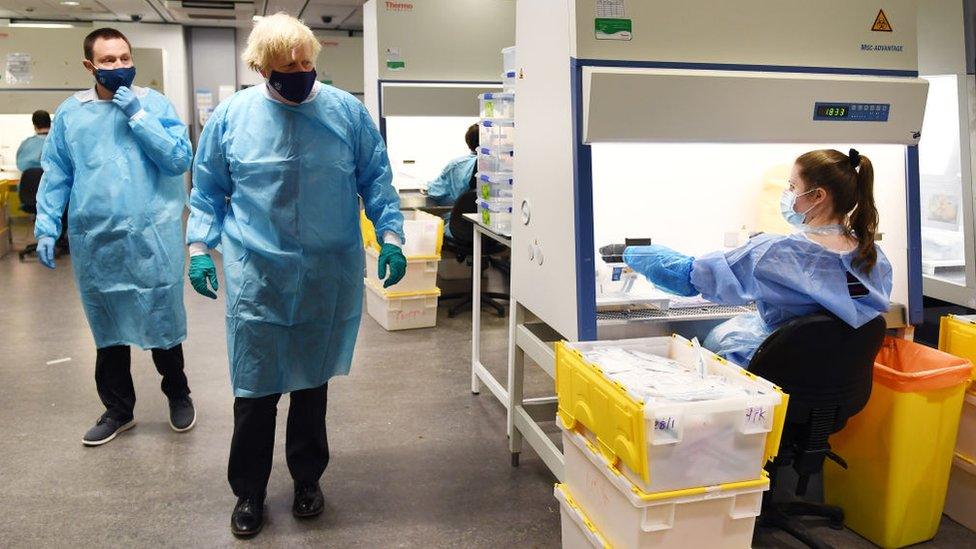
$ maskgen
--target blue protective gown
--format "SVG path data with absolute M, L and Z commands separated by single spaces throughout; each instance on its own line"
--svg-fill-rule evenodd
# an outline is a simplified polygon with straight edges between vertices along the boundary
M 726 305 L 743 305 L 754 302 L 758 312 L 737 316 L 714 328 L 705 340 L 705 347 L 742 366 L 747 366 L 759 345 L 777 328 L 788 320 L 826 310 L 856 329 L 888 310 L 892 285 L 892 267 L 879 247 L 877 263 L 870 273 L 861 272 L 851 265 L 857 254 L 830 251 L 799 233 L 787 236 L 761 235 L 752 238 L 746 245 L 729 252 L 714 252 L 695 259 L 660 247 L 628 248 L 624 259 L 630 266 L 653 282 L 660 279 L 676 288 L 675 277 L 684 276 L 693 290 L 711 302 Z
M 300 105 L 290 106 L 270 98 L 266 86 L 256 86 L 237 93 L 219 105 L 203 130 L 195 163 L 186 242 L 204 242 L 210 249 L 221 243 L 227 296 L 226 324 L 232 386 L 236 397 L 252 398 L 321 386 L 332 377 L 349 373 L 362 309 L 364 256 L 359 217 L 359 197 L 363 199 L 366 213 L 380 235 L 391 231 L 403 238 L 403 220 L 384 143 L 363 105 L 351 95 L 332 87 L 316 83 L 311 96 Z
M 185 253 L 182 232 L 182 213 L 187 204 L 183 175 L 191 164 L 192 152 L 186 129 L 168 99 L 152 89 L 133 87 L 145 111 L 130 119 L 113 102 L 98 100 L 94 89 L 79 92 L 62 103 L 57 111 L 42 158 L 43 176 L 37 196 L 36 238 L 60 236 L 62 212 L 68 203 L 68 230 L 73 270 L 97 348 L 116 345 L 136 345 L 142 348 L 172 348 L 186 338 L 186 317 L 183 302 L 183 272 Z
M 445 166 L 438 178 L 430 182 L 427 189 L 427 193 L 438 205 L 447 206 L 453 206 L 459 196 L 470 189 L 470 183 L 477 161 L 477 156 L 474 152 L 467 155 L 453 159 Z M 449 224 L 451 215 L 448 211 L 443 217 L 445 221 L 445 236 L 451 236 Z
M 16 165 L 18 170 L 22 172 L 28 169 L 41 167 L 41 158 L 43 147 L 48 134 L 38 134 L 25 139 L 18 148 L 16 155 Z

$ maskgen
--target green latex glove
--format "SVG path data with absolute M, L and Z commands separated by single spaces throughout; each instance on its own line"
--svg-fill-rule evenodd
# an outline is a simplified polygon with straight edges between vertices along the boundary
M 392 244 L 384 243 L 381 248 L 380 254 L 378 260 L 378 276 L 380 280 L 385 279 L 384 288 L 387 288 L 397 283 L 406 275 L 407 261 L 399 246 Z M 386 275 L 389 269 L 389 276 Z
M 208 288 L 207 283 L 208 279 L 213 290 L 218 290 L 218 284 L 215 266 L 209 255 L 197 255 L 191 257 L 190 262 L 188 275 L 192 286 L 198 293 L 212 299 L 216 299 L 216 294 Z

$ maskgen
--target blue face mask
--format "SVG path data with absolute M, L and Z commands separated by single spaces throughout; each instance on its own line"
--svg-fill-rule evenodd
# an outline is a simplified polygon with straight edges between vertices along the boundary
M 806 216 L 815 206 L 813 206 L 802 213 L 798 213 L 794 209 L 796 201 L 799 197 L 810 193 L 817 189 L 812 189 L 799 195 L 791 190 L 787 189 L 782 193 L 780 203 L 781 213 L 783 217 L 788 223 L 796 228 L 801 229 L 805 226 Z
M 136 67 L 123 67 L 125 68 L 105 69 L 96 68 L 95 75 L 96 81 L 104 87 L 114 93 L 121 87 L 126 87 L 131 88 L 133 82 L 136 74 Z
M 282 73 L 274 71 L 270 74 L 269 83 L 274 90 L 284 98 L 294 103 L 302 103 L 309 95 L 314 86 L 317 76 L 315 69 L 307 72 Z

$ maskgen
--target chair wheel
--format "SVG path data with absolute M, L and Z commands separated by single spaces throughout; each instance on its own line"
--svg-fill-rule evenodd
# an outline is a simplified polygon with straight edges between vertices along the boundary
M 518 467 L 519 465 L 519 460 L 520 454 L 518 453 L 512 453 L 511 456 L 511 463 L 512 467 Z
M 843 522 L 838 522 L 832 521 L 828 524 L 831 529 L 839 531 L 844 530 L 844 526 Z

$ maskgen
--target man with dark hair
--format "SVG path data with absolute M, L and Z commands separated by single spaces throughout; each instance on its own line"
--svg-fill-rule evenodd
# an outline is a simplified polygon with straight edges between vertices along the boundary
M 171 428 L 178 432 L 190 430 L 197 420 L 184 370 L 182 343 L 186 336 L 182 274 L 184 263 L 182 215 L 186 200 L 183 176 L 193 160 L 186 126 L 180 121 L 171 103 L 157 91 L 132 85 L 135 75 L 129 41 L 116 29 L 98 29 L 85 38 L 83 66 L 95 76 L 95 87 L 75 94 L 60 105 L 41 159 L 44 173 L 38 193 L 35 232 L 38 242 L 38 257 L 45 266 L 54 269 L 54 241 L 62 232 L 62 213 L 68 205 L 68 234 L 74 260 L 74 274 L 97 348 L 95 372 L 96 388 L 106 411 L 81 440 L 87 446 L 102 445 L 133 426 L 135 397 L 130 367 L 130 344 L 152 350 L 153 362 L 162 376 L 162 389 L 169 400 Z
M 452 206 L 462 194 L 474 188 L 471 183 L 474 174 L 477 157 L 476 153 L 479 142 L 479 127 L 476 123 L 467 128 L 465 135 L 465 141 L 471 153 L 451 160 L 444 168 L 438 178 L 428 183 L 427 195 L 440 205 Z M 444 214 L 445 224 L 445 236 L 451 236 L 449 225 L 450 213 Z
M 32 121 L 35 131 L 35 135 L 28 138 L 23 141 L 18 148 L 16 155 L 16 161 L 17 169 L 22 172 L 28 169 L 41 167 L 41 155 L 44 143 L 50 130 L 51 122 L 50 114 L 46 111 L 42 110 L 36 110 L 32 116 Z

